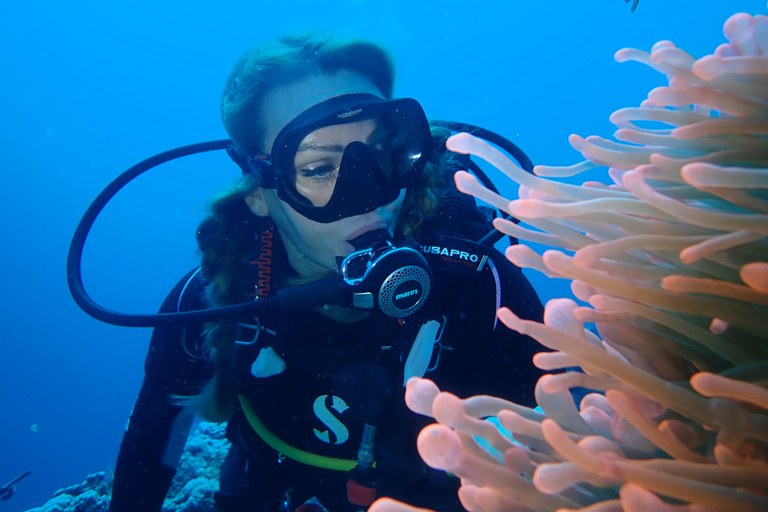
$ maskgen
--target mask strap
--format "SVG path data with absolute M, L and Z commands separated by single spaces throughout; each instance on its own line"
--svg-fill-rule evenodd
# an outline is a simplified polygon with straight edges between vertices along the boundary
M 242 153 L 233 145 L 228 145 L 226 149 L 227 154 L 234 163 L 240 167 L 243 173 L 250 173 L 248 162 L 248 157 Z
M 264 154 L 253 156 L 248 156 L 243 153 L 234 145 L 229 145 L 226 149 L 228 155 L 233 162 L 242 170 L 243 174 L 249 174 L 253 176 L 259 186 L 265 188 L 276 188 L 276 178 L 273 163 L 269 155 Z

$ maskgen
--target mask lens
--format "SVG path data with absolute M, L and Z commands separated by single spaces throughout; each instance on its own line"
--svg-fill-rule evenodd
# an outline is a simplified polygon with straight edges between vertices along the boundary
M 371 211 L 390 202 L 422 169 L 431 144 L 428 124 L 421 108 L 414 100 L 369 101 L 356 104 L 348 102 L 336 108 L 333 103 L 343 101 L 343 96 L 317 105 L 294 120 L 281 132 L 274 144 L 272 157 L 277 166 L 278 195 L 304 216 L 320 222 L 327 222 Z
M 346 148 L 353 142 L 359 142 L 365 145 L 371 158 L 371 163 L 379 167 L 386 177 L 391 179 L 392 171 L 392 161 L 387 145 L 390 133 L 377 118 L 370 118 L 358 121 L 321 127 L 313 130 L 302 139 L 297 148 L 291 165 L 285 177 L 288 185 L 309 204 L 315 207 L 325 207 L 330 201 L 342 170 L 342 162 Z

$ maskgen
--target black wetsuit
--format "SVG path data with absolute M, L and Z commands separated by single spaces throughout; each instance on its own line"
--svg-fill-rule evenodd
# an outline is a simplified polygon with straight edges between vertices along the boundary
M 410 412 L 403 402 L 404 363 L 421 325 L 431 319 L 440 322 L 442 333 L 425 376 L 435 381 L 440 388 L 462 397 L 485 393 L 534 406 L 533 389 L 540 372 L 531 364 L 531 356 L 541 348 L 535 341 L 511 331 L 494 318 L 499 305 L 510 307 L 519 317 L 541 321 L 543 307 L 522 272 L 495 250 L 487 261 L 458 242 L 424 235 L 420 240 L 434 275 L 429 301 L 418 313 L 402 322 L 375 313 L 355 323 L 339 323 L 312 309 L 286 318 L 260 318 L 261 325 L 277 334 L 262 331 L 255 346 L 239 349 L 239 384 L 268 430 L 299 450 L 342 459 L 356 459 L 364 423 L 375 423 L 377 496 L 388 496 L 434 510 L 463 510 L 457 498 L 458 479 L 427 467 L 419 457 L 414 443 L 421 428 L 434 420 Z M 182 408 L 172 404 L 169 395 L 194 396 L 214 373 L 210 361 L 195 356 L 200 345 L 202 326 L 171 326 L 155 328 L 145 366 L 146 376 L 121 447 L 116 469 L 111 511 L 120 512 L 159 511 L 175 471 L 162 462 L 172 432 L 172 424 Z M 309 466 L 281 456 L 259 438 L 239 408 L 226 429 L 232 447 L 221 473 L 221 495 L 216 498 L 222 510 L 277 512 L 288 497 L 291 511 L 315 495 L 330 512 L 362 510 L 347 501 L 348 473 Z M 200 272 L 182 279 L 162 305 L 162 312 L 205 308 L 204 285 Z M 262 378 L 251 376 L 251 364 L 260 350 L 269 347 L 285 364 L 285 372 Z M 276 237 L 273 262 L 286 265 L 282 245 Z

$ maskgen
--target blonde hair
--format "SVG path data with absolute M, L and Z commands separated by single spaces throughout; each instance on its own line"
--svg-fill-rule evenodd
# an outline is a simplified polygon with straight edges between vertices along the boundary
M 352 71 L 372 82 L 385 98 L 391 98 L 394 90 L 395 68 L 391 57 L 387 51 L 374 43 L 363 40 L 345 40 L 309 34 L 293 34 L 283 36 L 273 41 L 259 42 L 248 48 L 236 61 L 227 78 L 222 93 L 220 110 L 224 126 L 235 145 L 246 155 L 256 155 L 262 150 L 264 127 L 255 122 L 266 94 L 276 87 L 318 73 L 331 74 L 340 70 Z

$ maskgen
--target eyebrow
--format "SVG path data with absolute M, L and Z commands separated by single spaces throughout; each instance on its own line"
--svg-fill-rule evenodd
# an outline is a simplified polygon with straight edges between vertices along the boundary
M 329 145 L 317 143 L 301 143 L 297 149 L 297 151 L 323 151 L 341 153 L 345 149 L 340 145 Z
M 324 151 L 338 153 L 342 153 L 346 146 L 338 145 L 333 145 L 311 142 L 302 142 L 296 150 L 297 152 L 302 151 Z M 381 136 L 382 132 L 386 134 L 388 130 L 383 126 L 381 122 L 376 122 L 373 130 L 364 142 L 364 143 L 368 143 L 377 137 Z

